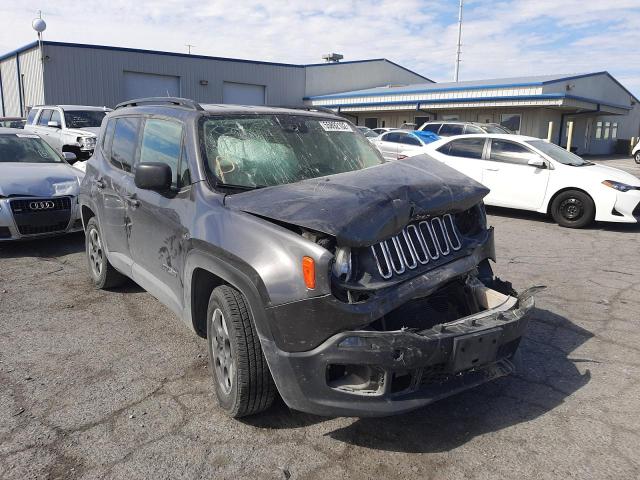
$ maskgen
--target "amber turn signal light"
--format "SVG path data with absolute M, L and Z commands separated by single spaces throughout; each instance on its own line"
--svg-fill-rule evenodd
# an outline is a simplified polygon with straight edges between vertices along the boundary
M 315 289 L 316 280 L 315 279 L 315 264 L 314 260 L 310 257 L 304 256 L 302 260 L 302 268 L 304 280 L 305 284 L 308 289 Z

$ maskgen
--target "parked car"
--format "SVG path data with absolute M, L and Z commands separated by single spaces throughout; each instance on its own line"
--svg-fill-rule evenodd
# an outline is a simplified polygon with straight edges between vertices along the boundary
M 632 150 L 632 155 L 635 161 L 635 163 L 640 164 L 640 142 L 638 142 L 634 147 Z
M 440 138 L 431 132 L 395 130 L 383 134 L 371 141 L 379 149 L 386 160 L 401 160 L 410 156 L 416 155 L 424 152 L 424 147 L 428 144 Z
M 494 255 L 493 229 L 487 228 L 482 200 L 488 189 L 425 155 L 399 164 L 385 163 L 378 151 L 346 119 L 324 112 L 264 107 L 198 104 L 186 99 L 158 98 L 121 103 L 102 124 L 101 141 L 88 164 L 80 195 L 90 277 L 98 288 L 109 288 L 129 276 L 170 308 L 197 334 L 207 339 L 211 369 L 220 407 L 234 418 L 268 409 L 276 390 L 290 408 L 325 415 L 378 416 L 404 412 L 511 372 L 513 355 L 526 326 L 533 303 L 530 291 L 518 297 L 508 284 L 494 278 L 489 261 Z
M 440 137 L 446 137 L 458 135 L 473 134 L 510 134 L 514 133 L 499 124 L 489 123 L 466 122 L 456 121 L 429 121 L 420 126 L 419 130 L 432 132 L 436 134 Z
M 398 129 L 396 128 L 383 127 L 380 127 L 372 129 L 376 134 L 380 135 L 389 131 L 396 130 Z
M 357 129 L 361 131 L 370 141 L 374 138 L 378 137 L 378 134 L 368 127 L 364 126 L 357 126 Z
M 430 155 L 485 185 L 491 190 L 485 199 L 485 204 L 534 211 L 551 215 L 558 224 L 567 227 L 580 228 L 588 225 L 594 220 L 601 221 L 634 223 L 640 221 L 640 179 L 621 170 L 589 162 L 559 146 L 537 138 L 517 135 L 471 135 L 440 140 L 429 145 Z
M 11 128 L 22 129 L 25 124 L 25 119 L 20 117 L 0 117 L 0 128 Z
M 82 174 L 70 166 L 65 160 L 37 135 L 18 129 L 0 128 L 0 242 L 56 235 L 82 230 L 82 226 L 77 198 Z M 73 161 L 73 153 L 65 153 L 68 159 Z
M 35 106 L 30 110 L 24 129 L 40 135 L 52 147 L 59 152 L 73 152 L 78 160 L 86 160 L 92 155 L 96 142 L 96 135 L 100 129 L 101 122 L 110 109 L 103 107 L 68 105 L 55 105 L 51 106 Z

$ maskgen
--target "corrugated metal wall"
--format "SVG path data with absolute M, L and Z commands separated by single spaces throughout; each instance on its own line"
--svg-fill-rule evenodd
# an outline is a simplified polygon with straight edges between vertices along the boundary
M 305 73 L 302 67 L 199 58 L 117 50 L 52 45 L 48 44 L 44 47 L 47 55 L 45 93 L 46 103 L 102 105 L 113 106 L 127 99 L 124 93 L 124 71 L 180 76 L 180 95 L 204 103 L 222 103 L 223 81 L 265 85 L 267 101 L 269 105 L 301 105 L 304 94 Z M 202 86 L 201 81 L 208 83 Z
M 23 103 L 25 110 L 34 105 L 43 104 L 45 100 L 44 95 L 44 87 L 42 73 L 42 64 L 39 49 L 35 48 L 19 54 L 20 72 L 23 77 Z
M 332 63 L 306 67 L 306 79 L 305 96 L 311 96 L 350 91 L 375 87 L 391 84 L 405 84 L 428 83 L 426 79 L 416 74 L 384 60 L 347 63 Z
M 16 57 L 14 56 L 6 59 L 0 62 L 0 71 L 2 83 L 4 110 L 4 116 L 20 116 L 20 106 L 17 71 Z
M 6 116 L 16 116 L 25 115 L 28 107 L 44 102 L 44 90 L 42 72 L 42 66 L 38 48 L 33 48 L 0 61 L 0 71 L 2 82 L 2 88 L 4 111 L 0 113 Z M 22 89 L 22 113 L 21 108 L 20 89 Z

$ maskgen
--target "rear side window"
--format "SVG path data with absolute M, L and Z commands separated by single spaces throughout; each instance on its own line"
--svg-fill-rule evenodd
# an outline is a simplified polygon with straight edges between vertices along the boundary
M 39 118 L 38 125 L 43 126 L 47 126 L 52 114 L 52 110 L 48 109 L 46 109 L 42 111 L 42 113 Z
M 463 134 L 464 125 L 460 124 L 448 124 L 444 123 L 438 133 L 441 136 L 450 136 L 459 135 Z
M 137 144 L 137 136 L 140 124 L 140 118 L 136 117 L 122 117 L 116 119 L 111 151 L 111 162 L 117 167 L 127 172 L 131 172 L 134 164 Z
M 172 186 L 177 188 L 182 146 L 183 129 L 181 124 L 176 122 L 166 120 L 154 119 L 146 119 L 144 126 L 140 154 L 140 162 L 159 162 L 164 163 L 170 166 L 172 173 Z
M 37 109 L 31 109 L 28 115 L 26 122 L 28 124 L 33 124 L 37 115 L 37 113 L 41 110 Z
M 427 131 L 438 134 L 439 127 L 440 128 L 442 124 L 438 123 L 427 124 L 423 129 L 422 127 L 422 131 Z
M 485 132 L 480 127 L 473 125 L 466 125 L 465 129 L 465 133 L 468 134 L 484 134 Z
M 492 140 L 490 160 L 500 162 L 527 165 L 529 160 L 541 158 L 536 153 L 523 146 L 513 142 L 496 139 Z
M 105 133 L 102 139 L 102 148 L 104 152 L 105 158 L 110 159 L 111 157 L 111 148 L 114 132 L 116 122 L 115 118 L 108 121 L 105 131 Z
M 482 159 L 482 156 L 485 143 L 485 138 L 469 138 L 467 139 L 458 139 L 449 143 L 449 148 L 448 152 L 442 152 L 448 154 L 446 155 L 476 159 Z

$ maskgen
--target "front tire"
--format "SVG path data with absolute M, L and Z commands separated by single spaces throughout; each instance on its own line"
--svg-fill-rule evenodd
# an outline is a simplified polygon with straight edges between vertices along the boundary
M 552 203 L 550 211 L 553 218 L 560 226 L 571 228 L 582 228 L 587 226 L 593 222 L 595 217 L 595 206 L 593 201 L 590 196 L 583 192 L 576 190 L 568 190 L 556 196 Z
M 250 312 L 243 296 L 239 291 L 228 286 L 221 286 L 214 289 L 210 297 L 207 314 L 207 340 L 209 352 L 209 358 L 219 405 L 230 417 L 237 418 L 262 412 L 271 406 L 275 393 L 275 386 L 265 359 L 257 332 L 256 332 Z
M 634 158 L 636 164 L 640 164 L 640 151 L 639 151 L 635 153 Z
M 99 226 L 96 217 L 92 217 L 87 224 L 85 235 L 85 246 L 90 276 L 96 288 L 101 289 L 107 289 L 121 285 L 127 278 L 118 272 L 110 263 L 107 258 Z

